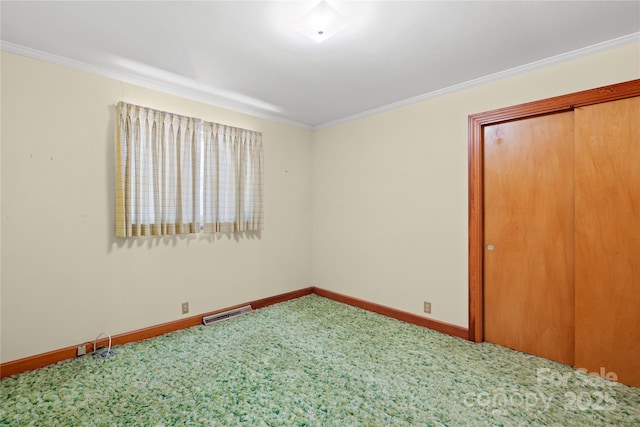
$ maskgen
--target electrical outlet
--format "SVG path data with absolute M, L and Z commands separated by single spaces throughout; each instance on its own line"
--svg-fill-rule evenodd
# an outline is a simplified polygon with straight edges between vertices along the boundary
M 187 314 L 189 311 L 189 304 L 188 302 L 184 302 L 183 304 L 182 302 L 182 314 Z
M 82 356 L 86 354 L 86 345 L 82 345 L 77 347 L 77 357 Z
M 424 312 L 428 314 L 431 314 L 431 303 L 426 301 L 424 303 Z

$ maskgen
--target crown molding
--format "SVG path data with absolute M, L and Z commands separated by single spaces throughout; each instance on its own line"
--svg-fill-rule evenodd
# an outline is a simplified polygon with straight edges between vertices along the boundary
M 316 125 L 310 125 L 275 115 L 266 113 L 228 102 L 223 101 L 216 97 L 205 92 L 189 88 L 176 84 L 170 84 L 109 68 L 92 65 L 82 62 L 4 41 L 0 41 L 0 49 L 9 52 L 55 64 L 99 75 L 124 82 L 186 98 L 210 105 L 269 120 L 309 130 L 316 130 L 356 120 L 468 89 L 495 81 L 591 55 L 600 52 L 640 41 L 640 31 L 631 34 L 607 41 L 499 72 L 396 102 L 348 116 Z
M 244 114 L 285 124 L 310 130 L 313 126 L 293 120 L 251 109 L 244 106 L 221 100 L 217 97 L 200 90 L 190 88 L 177 84 L 164 83 L 154 79 L 106 67 L 93 65 L 35 49 L 4 41 L 0 41 L 0 49 L 12 53 L 90 73 L 146 88 L 178 96 Z
M 495 81 L 573 60 L 600 52 L 636 42 L 640 42 L 640 32 L 638 32 L 565 53 L 527 64 L 502 71 L 458 84 L 430 92 L 376 108 L 352 115 L 313 126 L 313 130 L 321 129 L 363 118 L 380 113 L 389 111 L 428 100 L 468 89 Z

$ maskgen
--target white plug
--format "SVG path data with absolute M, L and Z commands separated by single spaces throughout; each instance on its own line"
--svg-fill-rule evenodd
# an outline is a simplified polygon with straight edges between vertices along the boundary
M 82 345 L 77 347 L 77 357 L 82 356 L 86 354 L 86 346 L 84 345 Z

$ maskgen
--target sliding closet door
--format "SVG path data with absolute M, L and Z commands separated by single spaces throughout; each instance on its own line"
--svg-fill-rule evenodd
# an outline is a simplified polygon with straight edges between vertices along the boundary
M 574 122 L 572 112 L 565 112 L 484 127 L 484 233 L 485 237 L 484 266 L 484 336 L 486 341 L 572 365 L 574 358 Z
M 640 98 L 636 97 L 576 109 L 575 184 L 576 237 L 575 241 L 576 291 L 575 367 L 595 372 L 615 373 L 621 382 L 640 387 Z

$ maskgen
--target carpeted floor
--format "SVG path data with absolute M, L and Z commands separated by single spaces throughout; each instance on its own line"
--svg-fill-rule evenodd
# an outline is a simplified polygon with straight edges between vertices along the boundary
M 312 295 L 259 310 L 249 315 L 206 327 L 197 327 L 149 340 L 118 347 L 116 357 L 102 361 L 90 355 L 0 381 L 0 425 L 23 426 L 435 426 L 640 426 L 640 389 L 607 382 L 559 364 L 489 344 L 477 345 Z

